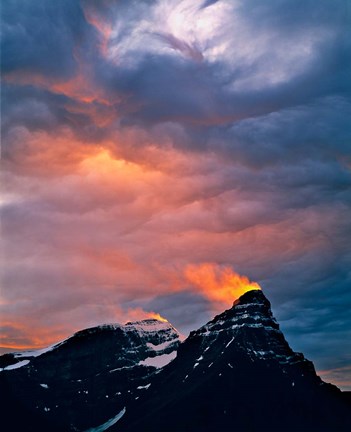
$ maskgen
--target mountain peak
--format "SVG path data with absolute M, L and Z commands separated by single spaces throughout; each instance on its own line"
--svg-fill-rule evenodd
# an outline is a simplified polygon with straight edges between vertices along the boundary
M 27 424 L 13 427 L 12 423 L 17 421 L 16 415 L 12 410 L 22 406 L 26 413 L 23 418 L 33 415 L 33 429 L 28 430 L 37 432 L 41 431 L 106 430 L 101 425 L 105 424 L 106 420 L 116 418 L 116 409 L 120 414 L 126 405 L 135 400 L 150 386 L 152 376 L 176 357 L 177 349 L 180 343 L 179 333 L 169 322 L 156 319 L 147 319 L 124 324 L 113 323 L 101 325 L 82 330 L 62 342 L 51 347 L 31 352 L 15 353 L 0 357 L 0 385 L 7 390 L 6 400 L 1 400 L 0 407 L 4 407 L 6 430 L 27 430 Z
M 154 334 L 161 334 L 168 335 L 167 337 L 171 339 L 179 339 L 180 334 L 173 326 L 173 325 L 166 320 L 162 319 L 163 320 L 152 318 L 149 319 L 141 320 L 140 321 L 128 322 L 124 325 L 125 330 L 129 332 L 130 331 L 135 331 L 142 335 L 149 337 Z
M 149 318 L 147 319 L 135 321 L 130 321 L 125 324 L 125 326 L 142 326 L 146 328 L 151 328 L 155 326 L 162 326 L 163 328 L 168 327 L 172 326 L 171 325 L 168 321 L 164 319 Z
M 258 303 L 264 304 L 268 304 L 270 307 L 270 304 L 268 300 L 265 296 L 262 290 L 258 289 L 254 289 L 249 291 L 248 291 L 244 294 L 234 301 L 233 306 L 246 304 L 255 303 L 260 304 Z
M 270 303 L 261 290 L 255 289 L 247 292 L 234 302 L 233 306 L 197 330 L 190 333 L 189 337 L 179 346 L 176 358 L 157 374 L 155 374 L 150 387 L 140 399 L 133 401 L 119 424 L 114 430 L 122 432 L 138 432 L 142 430 L 164 430 L 175 432 L 186 430 L 206 432 L 224 431 L 261 431 L 280 432 L 313 431 L 350 430 L 345 427 L 348 413 L 336 389 L 323 383 L 316 374 L 312 363 L 290 348 L 271 311 Z
M 236 331 L 240 329 L 256 329 L 260 328 L 271 331 L 279 331 L 279 326 L 272 313 L 270 303 L 261 290 L 255 290 L 257 289 L 246 292 L 234 302 L 232 307 L 217 316 L 194 333 L 198 333 L 219 332 L 224 331 L 228 332 Z

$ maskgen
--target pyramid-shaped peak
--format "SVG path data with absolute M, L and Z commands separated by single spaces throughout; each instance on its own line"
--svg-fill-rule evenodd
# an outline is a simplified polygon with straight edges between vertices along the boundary
M 227 329 L 231 331 L 234 329 L 261 328 L 278 330 L 279 326 L 272 314 L 271 305 L 269 301 L 260 289 L 255 289 L 247 292 L 237 299 L 231 308 L 218 315 L 212 320 L 202 327 L 195 333 L 201 333 L 209 331 L 217 331 Z
M 234 307 L 238 305 L 253 304 L 261 304 L 270 307 L 270 303 L 269 301 L 265 296 L 262 290 L 258 289 L 256 289 L 248 291 L 236 300 L 234 301 L 233 306 Z
M 264 431 L 339 431 L 351 430 L 338 425 L 346 425 L 348 410 L 336 400 L 337 392 L 326 385 L 317 377 L 312 363 L 291 349 L 272 314 L 269 301 L 261 291 L 256 289 L 247 292 L 236 301 L 231 309 L 225 311 L 193 333 L 179 346 L 176 359 L 156 375 L 141 404 L 137 401 L 135 411 L 132 406 L 118 425 L 116 431 L 138 432 L 142 430 L 154 430 L 208 432 L 239 430 Z

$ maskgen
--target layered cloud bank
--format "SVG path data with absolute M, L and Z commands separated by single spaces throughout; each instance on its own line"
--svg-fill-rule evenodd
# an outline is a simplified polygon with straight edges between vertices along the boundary
M 346 0 L 324 1 L 209 1 L 199 0 L 117 1 L 5 1 L 2 11 L 2 185 L 2 214 L 3 260 L 1 300 L 2 345 L 9 348 L 39 346 L 52 343 L 83 327 L 104 322 L 142 318 L 159 312 L 185 333 L 206 321 L 213 314 L 230 305 L 241 287 L 235 281 L 251 284 L 243 275 L 259 283 L 267 293 L 293 347 L 305 352 L 323 371 L 331 371 L 346 388 L 351 354 L 343 342 L 351 337 L 350 304 L 351 137 L 350 118 L 350 6 Z

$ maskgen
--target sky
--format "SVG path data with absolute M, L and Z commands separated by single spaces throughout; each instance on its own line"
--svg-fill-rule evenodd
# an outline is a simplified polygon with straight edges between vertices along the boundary
M 0 345 L 7 350 L 42 347 L 65 338 L 80 329 L 108 322 L 123 322 L 162 315 L 185 335 L 228 307 L 246 289 L 261 285 L 292 348 L 307 355 L 323 378 L 351 391 L 351 99 L 351 3 L 347 0 L 100 0 L 3 0 L 1 14 L 2 120 L 1 277 L 1 326 Z

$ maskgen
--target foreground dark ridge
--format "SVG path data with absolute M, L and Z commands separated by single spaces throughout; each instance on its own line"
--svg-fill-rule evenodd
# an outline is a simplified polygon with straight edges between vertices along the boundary
M 272 314 L 269 302 L 260 290 L 252 290 L 240 297 L 233 306 L 196 331 L 180 344 L 178 332 L 169 324 L 152 319 L 125 325 L 107 325 L 81 331 L 65 341 L 49 349 L 34 353 L 9 354 L 0 357 L 1 411 L 3 430 L 16 431 L 72 431 L 101 432 L 105 430 L 125 432 L 149 432 L 159 429 L 168 432 L 224 432 L 229 431 L 256 432 L 342 432 L 351 429 L 349 418 L 349 406 L 339 389 L 322 381 L 316 374 L 312 363 L 290 348 Z
M 217 316 L 207 324 L 191 334 L 178 350 L 177 358 L 157 375 L 142 400 L 135 401 L 127 408 L 127 412 L 112 430 L 134 432 L 150 432 L 154 430 L 199 432 L 236 431 L 316 432 L 347 431 L 351 426 L 348 407 L 339 389 L 322 381 L 316 374 L 313 364 L 301 354 L 293 352 L 286 341 L 271 311 L 269 302 L 260 290 L 253 290 L 246 293 L 235 302 L 232 308 Z

